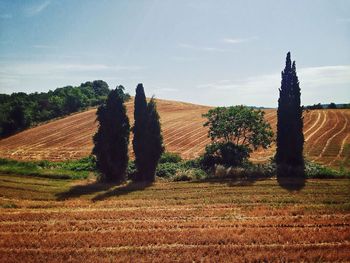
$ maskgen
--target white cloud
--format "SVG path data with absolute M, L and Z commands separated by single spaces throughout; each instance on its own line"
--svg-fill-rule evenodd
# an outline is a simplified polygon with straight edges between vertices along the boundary
M 222 43 L 223 42 L 230 44 L 238 44 L 240 43 L 253 41 L 258 39 L 258 37 L 250 37 L 248 38 L 226 38 L 222 39 Z
M 39 4 L 33 5 L 28 7 L 24 9 L 24 13 L 28 16 L 34 16 L 39 14 L 43 11 L 50 5 L 51 1 L 49 0 L 42 2 Z
M 0 19 L 11 19 L 13 17 L 12 14 L 0 14 Z
M 199 51 L 216 52 L 225 52 L 230 50 L 219 48 L 214 47 L 198 46 L 192 45 L 184 43 L 181 43 L 177 46 L 181 48 L 196 50 Z
M 345 89 L 350 86 L 350 65 L 339 65 L 335 66 L 308 67 L 297 69 L 300 85 L 302 92 L 302 98 L 305 104 L 320 102 L 330 102 L 328 101 L 346 102 L 350 100 L 350 96 L 348 92 L 346 93 Z M 268 101 L 277 101 L 278 95 L 278 90 L 280 87 L 281 77 L 280 73 L 274 73 L 272 74 L 260 75 L 242 79 L 228 80 L 220 80 L 207 83 L 198 84 L 196 88 L 209 91 L 214 90 L 218 92 L 223 92 L 227 93 L 227 96 L 234 95 L 237 101 L 237 104 L 248 102 L 248 104 L 255 104 L 261 106 L 266 100 L 266 105 L 268 105 Z M 249 101 L 254 101 L 255 99 L 256 102 L 249 103 Z

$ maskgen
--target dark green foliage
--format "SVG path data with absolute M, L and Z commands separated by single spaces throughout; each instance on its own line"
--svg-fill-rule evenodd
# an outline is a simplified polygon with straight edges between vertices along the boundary
M 268 122 L 265 121 L 263 111 L 243 106 L 233 106 L 231 107 L 220 107 L 212 109 L 206 114 L 202 115 L 208 118 L 208 121 L 203 125 L 209 127 L 209 135 L 213 143 L 206 147 L 206 152 L 203 158 L 202 163 L 206 169 L 215 164 L 221 164 L 227 166 L 236 166 L 242 164 L 242 162 L 248 158 L 251 151 L 260 147 L 266 148 L 271 144 L 273 133 L 271 127 Z
M 161 127 L 160 122 L 159 115 L 156 108 L 156 103 L 153 97 L 147 105 L 147 121 L 145 137 L 144 139 L 146 144 L 146 163 L 147 165 L 145 171 L 145 177 L 146 181 L 155 181 L 155 172 L 160 158 L 163 152 L 164 152 L 163 139 L 161 131 Z
M 146 170 L 147 163 L 146 156 L 146 136 L 147 114 L 147 103 L 145 94 L 144 89 L 142 84 L 138 84 L 136 90 L 134 105 L 134 125 L 132 130 L 134 135 L 133 140 L 133 148 L 135 156 L 135 164 L 138 172 L 135 178 L 136 181 L 143 181 L 145 180 L 143 172 Z
M 10 95 L 4 94 L 0 94 L 0 138 L 12 135 L 13 134 L 38 123 L 79 111 L 88 107 L 99 105 L 104 101 L 109 92 L 108 85 L 107 83 L 101 80 L 95 80 L 97 81 L 83 83 L 77 87 L 68 86 L 44 93 L 33 93 L 29 94 L 23 93 L 14 93 Z
M 183 168 L 182 163 L 176 163 L 170 162 L 168 163 L 160 163 L 157 167 L 156 172 L 156 176 L 158 177 L 165 178 L 169 178 L 174 176 L 179 169 Z
M 133 129 L 134 136 L 133 141 L 133 148 L 135 155 L 135 163 L 137 170 L 136 181 L 155 181 L 155 173 L 160 157 L 164 150 L 160 124 L 158 111 L 157 113 L 155 100 L 152 98 L 148 104 L 147 103 L 142 83 L 137 85 L 136 92 L 134 114 L 135 123 Z
M 220 164 L 226 167 L 237 166 L 241 165 L 245 161 L 246 161 L 249 156 L 250 150 L 249 148 L 243 145 L 237 145 L 231 142 L 226 142 L 224 143 L 214 143 L 207 145 L 201 162 L 203 167 L 206 169 L 210 169 L 212 167 L 216 164 Z
M 93 138 L 94 144 L 93 153 L 96 157 L 96 166 L 101 175 L 101 179 L 104 181 L 118 183 L 124 181 L 126 178 L 126 171 L 128 163 L 128 149 L 130 128 L 129 124 L 129 120 L 126 113 L 126 109 L 124 103 L 124 89 L 121 85 L 109 93 L 106 103 L 100 106 L 97 111 L 97 120 L 99 123 L 98 131 Z
M 182 159 L 180 155 L 175 153 L 168 152 L 164 152 L 161 156 L 159 162 L 160 163 L 178 163 L 182 161 Z
M 328 106 L 328 109 L 337 109 L 337 105 L 336 104 L 332 102 L 332 104 L 331 102 Z
M 282 79 L 278 104 L 277 117 L 277 150 L 275 158 L 278 165 L 284 165 L 297 167 L 298 166 L 303 166 L 304 161 L 303 158 L 303 146 L 304 145 L 302 108 L 300 105 L 300 90 L 299 83 L 296 71 L 295 61 L 291 63 L 290 53 L 288 52 L 286 60 L 286 65 L 284 70 L 282 73 Z

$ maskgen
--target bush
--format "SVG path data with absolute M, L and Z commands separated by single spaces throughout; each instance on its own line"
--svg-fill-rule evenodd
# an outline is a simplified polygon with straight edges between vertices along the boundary
M 159 162 L 160 163 L 178 163 L 182 161 L 182 159 L 180 155 L 175 153 L 167 152 L 166 152 L 162 154 L 160 159 Z
M 129 161 L 128 164 L 126 174 L 127 172 L 127 179 L 130 180 L 135 180 L 137 171 L 136 166 L 134 161 Z
M 179 169 L 176 173 L 173 179 L 173 181 L 187 181 L 198 180 L 203 179 L 207 177 L 207 174 L 202 170 L 197 168 L 194 168 L 190 169 Z
M 212 168 L 215 164 L 219 164 L 228 167 L 235 167 L 241 165 L 246 161 L 249 156 L 250 150 L 248 147 L 241 145 L 236 145 L 230 142 L 226 143 L 214 143 L 206 146 L 205 152 L 201 161 L 202 166 L 206 169 Z
M 328 167 L 322 166 L 322 165 L 311 162 L 307 161 L 309 162 L 305 162 L 305 174 L 306 178 L 341 178 L 350 177 L 350 172 L 348 171 L 337 171 Z
M 156 176 L 163 178 L 169 178 L 175 175 L 177 171 L 181 168 L 181 164 L 179 163 L 160 163 L 157 168 L 156 171 Z

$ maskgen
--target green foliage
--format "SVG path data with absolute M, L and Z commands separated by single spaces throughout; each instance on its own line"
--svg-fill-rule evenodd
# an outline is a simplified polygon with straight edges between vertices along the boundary
M 313 162 L 305 162 L 305 174 L 306 178 L 320 178 L 318 179 L 327 178 L 350 178 L 350 171 L 341 170 L 339 171 L 321 165 Z
M 138 84 L 136 89 L 136 93 L 134 103 L 134 125 L 132 129 L 133 135 L 134 133 L 133 140 L 133 148 L 135 156 L 135 164 L 138 171 L 136 175 L 135 181 L 145 181 L 144 174 L 144 170 L 145 172 L 147 164 L 146 155 L 146 144 L 145 137 L 147 122 L 147 103 L 145 94 L 144 89 L 142 84 Z
M 182 161 L 182 159 L 180 155 L 175 153 L 168 152 L 164 152 L 161 156 L 159 162 L 160 163 L 178 163 Z
M 207 169 L 214 166 L 216 164 L 221 164 L 227 167 L 240 165 L 248 158 L 251 151 L 260 147 L 267 148 L 272 142 L 273 133 L 270 125 L 264 120 L 264 112 L 262 111 L 243 106 L 233 106 L 231 107 L 220 107 L 212 109 L 206 114 L 202 115 L 208 118 L 208 121 L 203 125 L 209 127 L 209 135 L 213 143 L 207 146 L 202 161 L 202 165 Z
M 5 173 L 11 174 L 32 176 L 39 177 L 43 177 L 55 179 L 84 179 L 88 177 L 89 173 L 94 171 L 95 161 L 94 163 L 94 158 L 91 156 L 79 160 L 75 160 L 62 162 L 36 161 L 37 162 L 24 162 L 6 159 L 0 159 L 0 172 Z
M 250 108 L 240 105 L 242 106 L 219 107 L 209 110 L 209 112 L 203 116 L 208 118 L 208 121 L 203 125 L 209 127 L 209 136 L 212 141 L 218 141 L 226 143 L 230 142 L 238 146 L 240 145 L 252 149 L 256 149 L 259 147 L 267 148 L 272 142 L 273 133 L 270 124 L 265 121 L 263 111 Z
M 156 171 L 156 176 L 158 177 L 165 178 L 169 178 L 174 176 L 178 170 L 182 168 L 182 164 L 180 163 L 175 163 L 172 162 L 168 163 L 162 163 L 158 164 Z
M 202 170 L 203 169 L 193 168 L 186 168 L 188 169 L 183 168 L 178 170 L 173 178 L 173 181 L 188 181 L 205 179 L 207 177 L 207 173 Z
M 159 119 L 159 115 L 156 108 L 156 104 L 153 97 L 147 105 L 143 85 L 139 83 L 136 89 L 134 115 L 135 123 L 133 129 L 134 136 L 133 141 L 133 147 L 135 155 L 135 162 L 137 169 L 137 173 L 135 181 L 154 181 L 157 166 L 160 158 L 164 150 L 163 143 L 163 138 L 161 132 L 161 128 Z
M 128 163 L 128 149 L 130 128 L 129 121 L 124 103 L 124 89 L 121 85 L 109 93 L 106 103 L 100 106 L 97 111 L 97 120 L 99 124 L 98 130 L 93 138 L 94 146 L 92 153 L 96 156 L 96 167 L 101 175 L 101 180 L 109 182 L 120 183 L 126 179 L 126 171 Z
M 44 93 L 33 93 L 29 94 L 23 93 L 14 93 L 10 95 L 4 94 L 0 94 L 0 138 L 3 137 L 9 136 L 24 129 L 42 122 L 44 122 L 54 118 L 60 117 L 85 109 L 85 108 L 102 104 L 105 100 L 110 91 L 107 83 L 101 80 L 94 80 L 96 81 L 83 83 L 78 87 L 68 86 Z M 130 94 L 123 94 L 125 99 L 130 98 Z
M 278 103 L 277 118 L 277 139 L 276 162 L 278 165 L 297 166 L 302 166 L 304 161 L 303 158 L 303 146 L 304 142 L 303 129 L 302 107 L 300 105 L 300 96 L 301 96 L 298 78 L 296 71 L 295 61 L 291 62 L 290 53 L 288 52 L 286 60 L 286 65 L 284 70 L 282 73 L 282 79 Z
M 231 142 L 224 143 L 214 143 L 207 145 L 201 163 L 204 168 L 209 169 L 216 164 L 220 164 L 226 167 L 234 166 L 238 166 L 242 164 L 249 156 L 250 150 L 247 146 L 243 145 L 237 145 Z

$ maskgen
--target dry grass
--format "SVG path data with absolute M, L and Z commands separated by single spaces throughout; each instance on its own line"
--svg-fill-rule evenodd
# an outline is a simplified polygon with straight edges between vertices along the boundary
M 58 161 L 81 158 L 90 154 L 92 147 L 92 136 L 96 130 L 97 124 L 95 120 L 96 109 L 92 109 L 85 112 L 74 114 L 68 117 L 45 124 L 25 131 L 0 141 L 0 157 L 22 160 L 45 160 Z M 317 110 L 304 113 L 305 154 L 308 159 L 337 168 L 341 167 L 350 168 L 350 110 Z M 208 111 L 211 107 L 178 102 L 162 100 L 157 100 L 159 113 L 161 118 L 164 140 L 167 151 L 179 153 L 185 159 L 198 157 L 203 152 L 205 147 L 210 141 L 207 135 L 207 128 L 202 126 L 205 120 L 201 115 Z M 259 150 L 253 153 L 251 159 L 256 162 L 266 162 L 274 155 L 275 145 L 266 150 Z M 276 131 L 276 110 L 265 110 L 265 117 Z M 131 123 L 133 123 L 133 102 L 127 102 L 127 108 Z
M 98 184 L 93 181 L 88 182 L 64 181 L 35 178 L 0 175 L 0 262 L 112 262 L 116 261 L 149 262 L 190 262 L 195 261 L 212 262 L 263 261 L 350 261 L 350 180 L 309 180 L 300 192 L 289 192 L 279 186 L 276 180 L 257 181 L 251 184 L 239 184 L 230 181 L 212 182 L 157 182 L 152 185 L 135 184 L 118 186 Z

